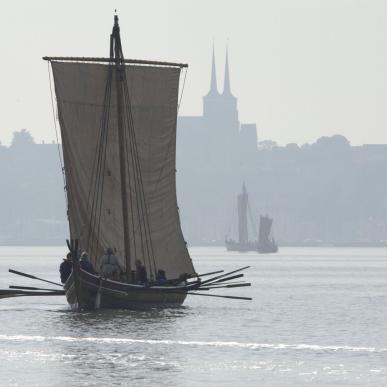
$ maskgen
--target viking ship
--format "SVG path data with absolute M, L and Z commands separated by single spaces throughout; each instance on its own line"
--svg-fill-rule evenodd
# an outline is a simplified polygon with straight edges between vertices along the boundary
M 231 239 L 227 237 L 225 241 L 226 247 L 228 251 L 236 251 L 240 252 L 257 251 L 257 241 L 249 241 L 248 224 L 248 213 L 250 216 L 250 221 L 252 222 L 252 217 L 251 210 L 249 206 L 249 200 L 247 191 L 244 183 L 243 182 L 242 191 L 237 197 L 238 226 L 238 240 Z
M 234 251 L 243 252 L 256 251 L 261 254 L 274 253 L 278 251 L 278 248 L 271 234 L 271 229 L 273 220 L 267 216 L 260 216 L 260 219 L 258 235 L 258 240 L 249 241 L 248 217 L 253 229 L 253 234 L 257 235 L 256 227 L 249 202 L 249 198 L 245 184 L 243 184 L 241 193 L 237 197 L 238 227 L 238 240 L 236 240 L 226 237 L 225 243 L 228 251 Z
M 262 254 L 273 253 L 278 252 L 278 247 L 275 241 L 273 236 L 271 234 L 273 219 L 266 215 L 264 216 L 260 216 L 259 230 L 258 247 L 258 252 Z
M 61 133 L 70 237 L 67 243 L 72 255 L 72 272 L 61 290 L 16 286 L 11 290 L 0 290 L 0 298 L 65 294 L 69 304 L 76 309 L 117 308 L 135 308 L 145 306 L 158 306 L 181 305 L 188 294 L 241 299 L 251 298 L 209 294 L 209 290 L 220 288 L 250 286 L 244 282 L 228 282 L 243 277 L 242 268 L 226 273 L 222 270 L 201 274 L 196 273 L 181 230 L 176 194 L 175 167 L 176 128 L 180 71 L 188 65 L 177 63 L 124 59 L 117 14 L 115 15 L 113 28 L 110 38 L 110 57 L 43 57 L 51 64 Z M 125 269 L 117 279 L 98 274 L 101 256 L 110 248 Z M 82 251 L 86 251 L 97 269 L 95 275 L 81 268 L 79 256 Z M 146 281 L 137 281 L 136 266 L 139 261 L 147 274 Z M 12 273 L 47 282 L 54 285 L 59 284 L 11 269 Z M 160 271 L 165 274 L 162 284 L 156 277 Z M 208 291 L 203 293 L 193 292 L 196 290 Z M 207 279 L 202 277 L 213 275 Z

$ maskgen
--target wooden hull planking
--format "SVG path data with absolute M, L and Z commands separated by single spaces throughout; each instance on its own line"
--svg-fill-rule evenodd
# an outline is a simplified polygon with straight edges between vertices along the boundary
M 260 254 L 278 253 L 278 247 L 275 245 L 268 245 L 264 246 L 260 245 L 256 242 L 250 242 L 245 244 L 236 242 L 234 241 L 226 241 L 226 247 L 228 251 L 247 252 L 257 252 Z
M 187 295 L 187 291 L 185 286 L 156 286 L 148 287 L 141 285 L 128 284 L 107 279 L 79 270 L 78 275 L 71 274 L 64 287 L 65 289 L 67 301 L 73 309 L 97 309 L 101 308 L 114 309 L 134 309 L 154 307 L 166 307 L 182 305 Z M 78 277 L 76 282 L 75 277 Z

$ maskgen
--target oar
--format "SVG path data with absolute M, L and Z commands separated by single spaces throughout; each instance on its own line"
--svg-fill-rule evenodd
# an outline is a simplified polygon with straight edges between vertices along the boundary
M 202 284 L 208 283 L 213 281 L 227 276 L 235 273 L 246 269 L 250 267 L 251 266 L 246 266 L 224 274 L 214 277 L 204 281 L 202 281 Z
M 8 287 L 11 289 L 28 290 L 46 291 L 52 291 L 56 292 L 61 291 L 56 289 L 39 288 L 35 287 L 17 286 L 12 286 L 12 285 Z
M 197 280 L 190 282 L 188 282 L 188 285 L 193 285 L 191 284 L 199 283 L 199 282 L 200 277 L 208 276 L 209 275 L 222 273 L 225 271 L 223 270 L 217 270 L 219 271 L 210 272 L 202 274 L 193 275 L 189 275 L 187 278 L 187 279 L 198 278 Z M 174 281 L 173 279 L 172 281 Z
M 225 271 L 223 270 L 217 270 L 219 271 L 215 271 L 202 274 L 193 275 L 189 276 L 189 278 L 200 277 L 208 276 L 209 275 L 222 273 Z
M 207 296 L 211 297 L 226 298 L 231 299 L 248 300 L 252 300 L 252 298 L 248 297 L 243 297 L 231 296 L 215 295 L 211 294 L 197 293 L 193 293 L 189 292 L 186 294 L 192 295 Z
M 244 277 L 244 274 L 238 274 L 233 276 L 227 277 L 226 277 L 213 281 L 209 282 L 205 281 L 201 283 L 203 284 L 205 282 L 207 284 L 211 284 L 220 283 L 231 280 L 239 278 Z
M 233 279 L 244 277 L 244 274 L 239 274 L 234 276 L 222 278 L 211 282 L 206 281 L 200 282 L 199 281 L 186 284 L 189 285 L 187 286 L 198 284 L 200 288 L 203 284 L 207 286 L 214 285 L 223 285 L 224 283 Z
M 42 295 L 49 294 L 65 294 L 65 291 L 63 290 L 59 290 L 46 292 L 34 291 L 15 290 L 5 289 L 0 289 L 0 293 L 1 295 L 6 294 L 20 294 L 35 295 L 39 295 L 44 294 Z
M 251 283 L 243 283 L 241 284 L 231 284 L 227 285 L 211 286 L 205 287 L 203 288 L 199 287 L 198 290 L 209 290 L 213 289 L 228 288 L 233 288 L 242 287 L 251 286 Z
M 0 288 L 0 299 L 3 298 L 15 297 L 24 296 L 56 296 L 63 295 L 66 293 L 63 291 L 59 291 L 41 292 L 37 292 L 31 291 L 31 292 L 19 290 L 1 290 Z
M 233 282 L 229 282 L 213 283 L 208 283 L 204 285 L 198 284 L 200 285 L 196 288 L 200 288 L 201 289 L 205 287 L 205 288 L 223 286 L 221 287 L 228 285 L 235 285 L 246 284 L 246 282 L 244 281 L 231 281 Z
M 226 285 L 243 284 L 247 283 L 244 281 L 231 281 L 233 282 L 218 283 L 214 284 L 210 283 L 204 285 L 204 287 L 208 288 L 209 287 L 222 286 Z M 199 286 L 198 288 L 202 289 L 203 288 Z
M 9 269 L 9 272 L 15 274 L 29 278 L 38 280 L 55 285 L 62 287 L 63 287 L 63 285 L 58 283 L 53 282 L 48 280 L 43 279 L 29 274 L 21 272 L 11 269 Z

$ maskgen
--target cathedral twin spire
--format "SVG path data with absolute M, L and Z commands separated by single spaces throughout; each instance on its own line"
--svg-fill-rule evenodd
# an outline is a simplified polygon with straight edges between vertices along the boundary
M 213 45 L 212 62 L 211 81 L 209 95 L 219 95 L 219 93 L 217 87 L 216 67 L 215 64 L 215 54 L 214 47 Z
M 208 95 L 217 96 L 221 94 L 218 92 L 217 83 L 216 69 L 215 62 L 215 53 L 214 46 L 213 44 L 212 63 L 211 79 L 210 90 L 208 94 Z M 224 80 L 223 91 L 222 95 L 225 96 L 231 96 L 230 79 L 229 71 L 228 50 L 228 46 L 226 49 L 226 58 L 225 67 Z
M 226 52 L 226 56 L 225 69 L 224 82 L 223 95 L 231 95 L 230 82 L 229 70 L 228 53 L 228 47 L 227 45 Z

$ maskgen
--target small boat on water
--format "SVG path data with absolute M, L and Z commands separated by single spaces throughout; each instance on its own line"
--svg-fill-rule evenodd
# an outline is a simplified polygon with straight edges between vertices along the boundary
M 226 247 L 228 251 L 236 251 L 240 252 L 257 251 L 258 245 L 258 241 L 249 241 L 248 222 L 248 213 L 250 216 L 250 221 L 253 221 L 251 211 L 249 204 L 249 199 L 245 184 L 243 182 L 242 191 L 237 197 L 238 228 L 238 239 L 237 241 L 228 237 L 226 237 L 225 241 Z
M 249 202 L 249 197 L 244 183 L 242 189 L 242 192 L 237 196 L 238 228 L 238 239 L 237 241 L 228 237 L 225 240 L 225 244 L 228 251 L 234 251 L 243 252 L 256 251 L 261 254 L 274 253 L 278 252 L 278 247 L 276 244 L 274 239 L 271 234 L 273 219 L 267 216 L 260 216 L 259 230 L 258 235 L 258 240 L 249 241 L 248 220 L 248 214 L 255 235 L 257 234 L 254 220 Z
M 208 290 L 227 287 L 250 286 L 243 282 L 227 282 L 242 277 L 243 268 L 219 275 L 223 270 L 197 275 L 181 231 L 176 195 L 175 174 L 176 128 L 180 71 L 188 65 L 177 63 L 124 59 L 117 14 L 115 15 L 113 29 L 110 38 L 110 54 L 108 58 L 86 57 L 43 57 L 51 64 L 61 133 L 70 236 L 68 243 L 72 256 L 72 272 L 64 285 L 64 293 L 69 304 L 76 309 L 115 308 L 133 308 L 156 305 L 160 306 L 181 305 L 188 294 L 241 299 L 251 298 L 209 294 Z M 107 278 L 97 273 L 93 274 L 81 268 L 79 254 L 86 250 L 96 268 L 100 267 L 100 259 L 109 247 L 125 269 L 118 279 Z M 52 293 L 50 289 L 31 288 L 14 286 L 12 290 L 0 290 L 0 298 L 34 295 L 61 295 L 63 290 Z M 136 262 L 141 262 L 147 272 L 147 282 L 139 282 L 136 273 Z M 167 276 L 161 285 L 157 278 L 160 270 Z M 43 280 L 11 269 L 12 273 Z M 205 280 L 201 277 L 218 274 Z M 207 290 L 196 294 L 195 290 Z
M 274 253 L 278 252 L 278 247 L 271 232 L 272 228 L 273 219 L 266 215 L 264 216 L 260 216 L 259 230 L 258 247 L 258 252 L 262 254 Z

